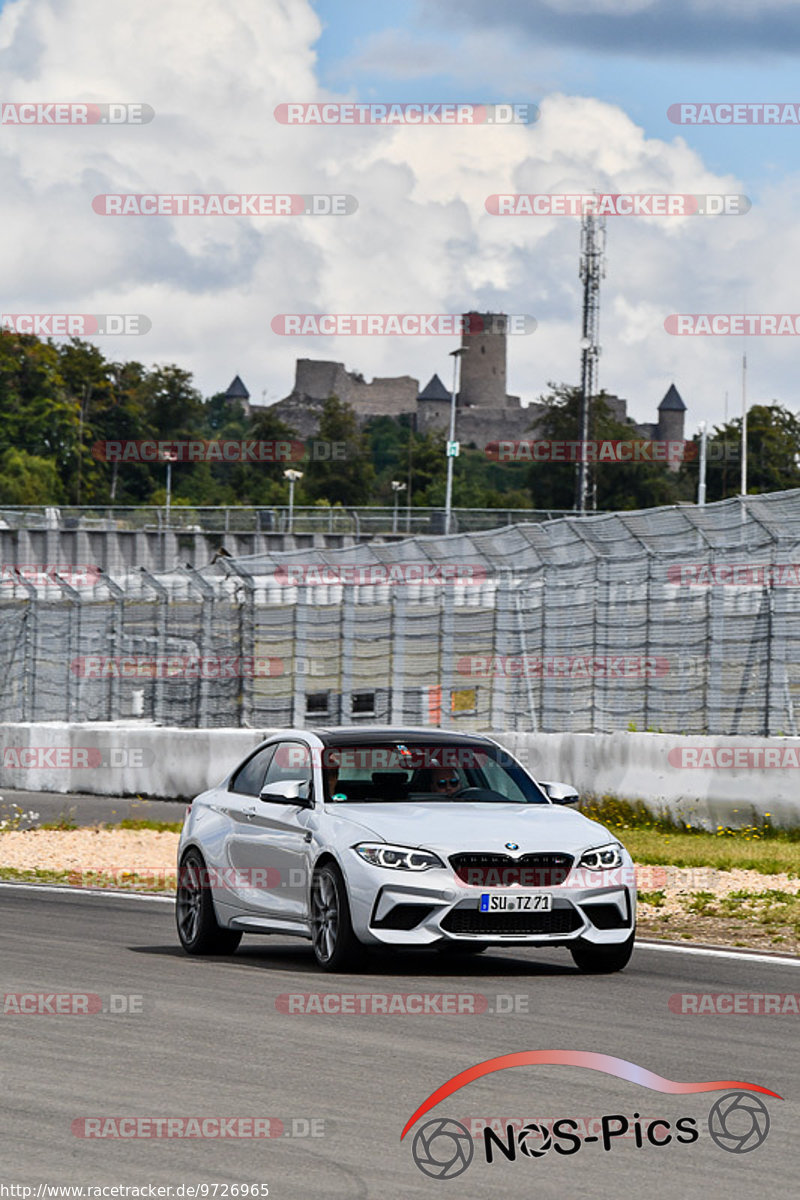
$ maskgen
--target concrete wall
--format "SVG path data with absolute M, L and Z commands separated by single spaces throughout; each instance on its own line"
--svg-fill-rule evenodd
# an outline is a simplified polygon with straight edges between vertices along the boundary
M 273 532 L 210 533 L 187 530 L 112 530 L 106 531 L 0 530 L 0 565 L 32 565 L 77 564 L 98 566 L 110 573 L 142 567 L 151 571 L 170 570 L 186 562 L 197 568 L 207 566 L 222 545 L 234 557 L 310 548 L 327 549 L 353 545 L 357 539 L 349 534 L 306 533 L 288 534 Z M 372 540 L 366 534 L 362 540 Z
M 773 824 L 800 824 L 800 768 L 776 767 L 725 768 L 683 767 L 674 764 L 688 751 L 698 751 L 695 762 L 717 748 L 746 750 L 752 755 L 768 750 L 792 754 L 800 764 L 800 739 L 689 737 L 640 733 L 617 733 L 608 735 L 507 733 L 493 735 L 541 779 L 572 783 L 581 793 L 612 794 L 625 799 L 645 801 L 653 810 L 663 808 L 697 825 L 748 824 L 756 814 L 770 813 Z M 0 788 L 116 796 L 136 794 L 163 798 L 189 797 L 216 783 L 270 731 L 230 729 L 196 730 L 157 727 L 133 722 L 129 725 L 48 723 L 5 725 L 0 736 Z M 35 751 L 38 767 L 14 767 L 22 748 Z

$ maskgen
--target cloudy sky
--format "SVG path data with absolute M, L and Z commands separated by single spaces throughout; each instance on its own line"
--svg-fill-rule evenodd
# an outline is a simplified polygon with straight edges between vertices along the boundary
M 295 357 L 335 359 L 367 376 L 409 374 L 425 382 L 435 370 L 449 383 L 451 338 L 283 337 L 271 331 L 272 318 L 281 313 L 457 313 L 473 308 L 535 315 L 538 331 L 509 344 L 509 390 L 532 400 L 552 381 L 578 381 L 580 308 L 578 217 L 490 217 L 483 204 L 490 193 L 632 192 L 746 194 L 754 207 L 743 217 L 610 217 L 601 322 L 601 385 L 628 398 L 633 417 L 647 421 L 672 380 L 688 404 L 690 433 L 699 420 L 722 421 L 727 390 L 731 416 L 739 411 L 741 354 L 747 350 L 750 402 L 777 399 L 798 411 L 798 337 L 671 337 L 663 322 L 672 313 L 799 313 L 800 125 L 678 126 L 667 118 L 668 107 L 682 101 L 793 101 L 800 48 L 799 0 L 493 0 L 393 0 L 141 0 L 125 7 L 102 0 L 7 0 L 0 4 L 0 101 L 145 102 L 157 113 L 147 125 L 0 126 L 2 313 L 143 313 L 153 324 L 147 336 L 96 339 L 112 357 L 176 363 L 193 372 L 205 395 L 221 390 L 239 372 L 257 402 L 278 400 L 291 390 Z M 295 127 L 274 121 L 277 104 L 320 100 L 534 102 L 542 114 L 535 124 L 504 127 Z M 344 217 L 102 216 L 92 210 L 92 197 L 104 193 L 289 193 L 353 194 L 359 212 Z

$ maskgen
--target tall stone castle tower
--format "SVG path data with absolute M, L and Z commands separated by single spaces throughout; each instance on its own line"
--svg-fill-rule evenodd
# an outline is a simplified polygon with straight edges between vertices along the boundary
M 462 348 L 467 348 L 467 352 L 462 356 L 460 366 L 460 388 L 458 400 L 459 407 L 476 406 L 498 410 L 506 407 L 506 342 L 507 318 L 504 314 L 482 313 L 465 313 L 465 328 L 462 334 Z

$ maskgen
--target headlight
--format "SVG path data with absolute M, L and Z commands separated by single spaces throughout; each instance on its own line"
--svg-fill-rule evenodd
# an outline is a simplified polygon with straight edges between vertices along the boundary
M 386 844 L 372 844 L 364 843 L 353 847 L 358 855 L 370 864 L 378 867 L 409 871 L 422 871 L 437 867 L 444 867 L 444 863 L 432 852 Z
M 611 843 L 606 845 L 584 852 L 579 861 L 579 866 L 590 870 L 604 870 L 622 866 L 622 847 L 616 843 Z

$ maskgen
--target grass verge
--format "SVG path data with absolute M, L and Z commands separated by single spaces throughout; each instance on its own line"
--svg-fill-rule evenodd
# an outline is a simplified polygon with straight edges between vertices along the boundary
M 720 870 L 749 869 L 765 874 L 800 875 L 800 828 L 778 829 L 770 825 L 768 813 L 739 828 L 718 826 L 714 832 L 702 830 L 667 816 L 655 816 L 641 802 L 633 803 L 607 796 L 597 799 L 588 799 L 580 806 L 584 815 L 603 824 L 622 841 L 637 863 L 686 867 L 708 867 Z

